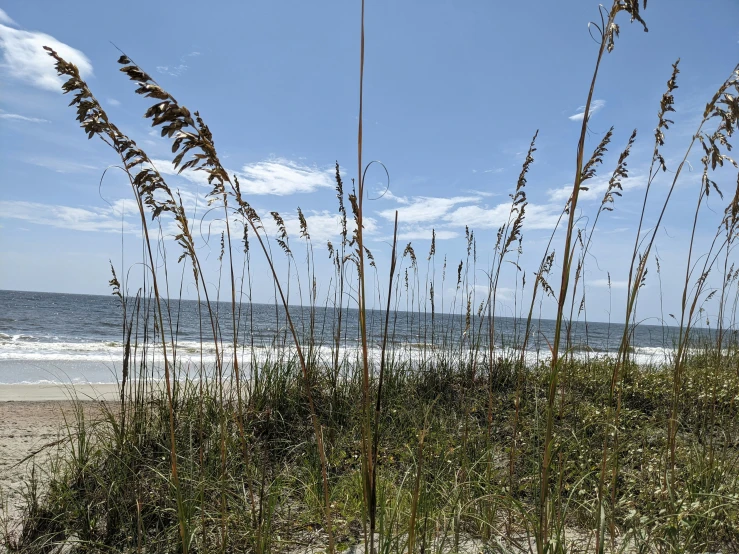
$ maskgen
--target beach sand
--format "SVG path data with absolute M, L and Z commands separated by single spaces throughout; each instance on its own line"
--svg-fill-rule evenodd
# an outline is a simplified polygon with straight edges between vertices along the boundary
M 84 410 L 87 415 L 98 413 L 99 401 L 115 401 L 118 396 L 117 385 L 87 385 L 67 386 L 44 384 L 40 385 L 0 385 L 0 523 L 8 520 L 17 522 L 22 506 L 23 495 L 26 489 L 26 479 L 30 473 L 34 461 L 42 465 L 47 458 L 47 453 L 54 450 L 54 446 L 45 446 L 54 443 L 64 437 L 65 416 L 70 423 L 74 424 L 74 405 L 71 399 L 76 398 L 84 402 Z M 43 480 L 43 470 L 36 474 Z M 39 450 L 31 459 L 24 460 Z

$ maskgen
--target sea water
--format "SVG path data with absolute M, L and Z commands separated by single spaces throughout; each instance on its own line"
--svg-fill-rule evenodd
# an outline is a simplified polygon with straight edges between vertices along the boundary
M 127 338 L 123 322 L 123 305 L 118 297 L 0 290 L 0 383 L 114 383 L 120 380 L 123 357 L 123 345 Z M 212 317 L 203 304 L 192 300 L 163 300 L 162 306 L 169 359 L 175 356 L 178 366 L 186 371 L 214 364 L 218 355 L 227 367 L 233 355 L 233 316 L 230 303 L 212 302 Z M 422 309 L 414 311 L 392 311 L 389 318 L 388 351 L 397 359 L 433 360 L 435 356 L 465 358 L 479 342 L 478 337 L 489 337 L 486 317 L 472 319 L 468 328 L 465 313 L 449 314 L 432 313 Z M 238 354 L 242 367 L 278 355 L 295 353 L 284 310 L 276 305 L 242 302 L 236 315 Z M 331 365 L 336 337 L 336 309 L 291 306 L 290 313 L 303 345 L 314 344 L 312 351 L 319 361 Z M 160 371 L 162 362 L 161 330 L 154 322 L 155 303 L 149 297 L 138 302 L 132 297 L 126 301 L 127 319 L 134 322 L 131 340 L 138 363 L 146 359 L 152 370 Z M 616 353 L 623 330 L 622 325 L 579 321 L 570 326 L 570 346 L 577 356 L 607 356 Z M 641 325 L 636 328 L 631 342 L 633 359 L 639 363 L 660 364 L 669 357 L 679 334 L 676 327 Z M 523 341 L 526 319 L 497 316 L 494 325 L 496 355 L 512 355 Z M 554 322 L 550 320 L 533 320 L 525 358 L 530 362 L 545 360 L 554 334 Z M 342 359 L 358 356 L 360 344 L 357 309 L 344 308 L 339 347 Z M 385 313 L 381 310 L 368 310 L 367 325 L 371 360 L 378 361 L 385 325 Z M 213 326 L 221 338 L 217 343 L 213 341 Z

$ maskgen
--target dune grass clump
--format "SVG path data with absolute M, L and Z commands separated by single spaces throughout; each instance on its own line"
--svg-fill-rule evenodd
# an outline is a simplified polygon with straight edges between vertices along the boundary
M 217 283 L 224 279 L 228 290 L 222 292 L 205 273 L 188 210 L 146 153 L 112 122 L 74 66 L 47 47 L 88 138 L 100 138 L 114 150 L 129 181 L 140 214 L 146 284 L 132 292 L 113 274 L 111 285 L 122 307 L 123 351 L 119 401 L 90 424 L 83 415 L 84 402 L 50 461 L 44 483 L 31 478 L 22 526 L 5 534 L 6 547 L 17 552 L 278 552 L 341 551 L 359 546 L 370 552 L 450 552 L 474 548 L 502 552 L 694 552 L 739 550 L 739 344 L 735 335 L 738 273 L 732 258 L 739 220 L 739 186 L 729 144 L 739 122 L 739 65 L 710 99 L 660 204 L 653 201 L 652 183 L 669 168 L 662 152 L 674 108 L 680 62 L 673 64 L 658 110 L 651 162 L 627 278 L 627 295 L 619 325 L 613 322 L 616 354 L 597 354 L 575 329 L 587 323 L 586 279 L 597 223 L 618 207 L 637 131 L 621 137 L 613 127 L 591 146 L 587 123 L 598 77 L 616 43 L 624 15 L 646 28 L 637 0 L 614 0 L 594 26 L 599 45 L 578 143 L 573 188 L 537 267 L 529 274 L 520 264 L 525 242 L 528 179 L 535 162 L 537 130 L 513 189 L 507 222 L 490 238 L 466 229 L 466 256 L 458 262 L 439 256 L 434 233 L 428 254 L 397 242 L 398 214 L 388 268 L 379 268 L 363 234 L 366 165 L 362 161 L 362 89 L 364 58 L 364 2 L 362 12 L 357 176 L 348 192 L 336 163 L 337 216 L 341 227 L 339 243 L 326 245 L 333 274 L 323 306 L 319 305 L 315 246 L 306 217 L 298 207 L 299 236 L 290 236 L 284 213 L 259 214 L 220 160 L 209 126 L 124 54 L 118 60 L 139 95 L 154 101 L 144 115 L 170 142 L 177 171 L 203 171 L 211 187 L 207 197 L 220 234 Z M 679 325 L 671 357 L 651 364 L 635 362 L 638 299 L 651 267 L 661 270 L 653 251 L 666 210 L 694 146 L 703 151 L 690 246 L 686 253 L 684 291 L 674 317 Z M 176 329 L 178 300 L 169 296 L 168 261 L 154 254 L 177 248 L 182 280 L 196 291 L 201 350 L 188 358 L 179 350 Z M 255 270 L 272 276 L 276 335 L 268 345 L 256 342 L 252 284 Z M 622 147 L 599 207 L 585 219 L 578 198 L 602 168 L 606 151 L 620 140 Z M 516 274 L 514 319 L 502 317 L 499 281 L 508 272 Z M 551 341 L 542 341 L 537 311 L 545 300 L 557 306 Z M 697 223 L 713 216 L 717 231 L 709 245 L 698 244 Z M 726 205 L 722 214 L 705 213 L 705 197 L 717 193 Z M 485 268 L 476 255 L 481 240 L 492 246 L 492 263 Z M 698 329 L 709 306 L 718 314 L 716 329 Z M 163 221 L 175 223 L 174 244 L 157 232 Z M 419 341 L 395 341 L 399 320 Z M 367 308 L 373 294 L 382 309 Z

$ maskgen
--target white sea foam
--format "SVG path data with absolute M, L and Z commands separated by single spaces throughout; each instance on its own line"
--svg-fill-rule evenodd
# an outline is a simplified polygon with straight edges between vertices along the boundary
M 122 366 L 124 349 L 121 342 L 41 342 L 15 336 L 2 335 L 0 339 L 0 383 L 116 383 Z M 181 341 L 176 346 L 176 364 L 179 371 L 192 377 L 198 375 L 201 367 L 207 373 L 213 372 L 219 352 L 227 371 L 233 359 L 233 349 L 225 344 L 217 350 L 213 342 Z M 388 348 L 388 359 L 396 363 L 405 363 L 416 367 L 472 361 L 473 353 L 469 350 L 426 347 L 422 344 L 410 345 L 406 343 Z M 252 347 L 248 345 L 240 346 L 238 353 L 239 363 L 245 373 L 253 364 L 260 365 L 269 360 L 283 360 L 295 356 L 296 350 L 290 345 L 280 347 L 268 344 Z M 149 343 L 145 349 L 132 347 L 130 367 L 137 367 L 144 359 L 148 368 L 156 374 L 163 373 L 164 356 L 161 345 Z M 658 366 L 668 362 L 673 354 L 672 349 L 657 347 L 636 347 L 629 358 L 640 365 Z M 313 358 L 319 366 L 331 367 L 334 361 L 334 350 L 327 346 L 316 346 L 312 352 Z M 356 344 L 340 348 L 339 357 L 342 362 L 358 362 L 362 351 Z M 550 358 L 549 350 L 525 352 L 524 363 L 531 365 L 548 362 Z M 572 355 L 580 361 L 615 357 L 616 353 L 579 351 Z M 496 359 L 520 360 L 520 350 L 496 349 Z M 367 354 L 372 367 L 379 367 L 381 350 L 378 346 L 372 346 Z M 168 360 L 172 361 L 172 345 L 167 345 Z M 481 363 L 487 352 L 479 351 L 477 360 Z
M 122 343 L 113 341 L 97 342 L 40 342 L 14 337 L 9 341 L 0 336 L 0 360 L 35 361 L 67 361 L 122 362 L 124 349 Z M 226 359 L 231 358 L 233 350 L 229 344 L 217 348 L 212 342 L 182 341 L 175 345 L 177 358 L 181 361 L 214 363 L 218 352 Z M 451 352 L 421 345 L 412 346 L 388 347 L 388 354 L 399 361 L 415 361 L 447 359 L 469 359 L 471 352 L 457 349 Z M 239 345 L 239 357 L 248 361 L 253 356 L 262 361 L 268 358 L 295 352 L 290 344 L 286 346 L 256 345 L 253 351 L 249 345 Z M 630 357 L 638 364 L 653 364 L 664 363 L 672 353 L 673 349 L 658 347 L 636 347 Z M 163 361 L 163 350 L 160 344 L 149 343 L 145 348 L 131 346 L 131 355 L 139 359 Z M 615 352 L 591 352 L 581 351 L 574 354 L 575 358 L 581 360 L 615 356 Z M 549 352 L 528 351 L 525 356 L 526 363 L 537 363 L 549 359 Z M 326 346 L 313 348 L 319 359 L 333 360 L 333 348 Z M 521 351 L 505 349 L 496 349 L 496 357 L 518 359 Z M 360 351 L 358 346 L 348 346 L 340 348 L 341 356 L 351 358 L 358 356 Z M 369 356 L 379 360 L 380 348 L 375 346 L 370 348 Z M 167 344 L 168 357 L 172 357 L 173 345 Z M 482 359 L 484 351 L 477 355 Z

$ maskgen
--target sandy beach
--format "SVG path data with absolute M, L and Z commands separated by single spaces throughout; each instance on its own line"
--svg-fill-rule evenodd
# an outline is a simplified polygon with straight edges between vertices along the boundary
M 85 412 L 92 414 L 98 402 L 116 400 L 118 393 L 116 385 L 86 385 L 66 386 L 50 384 L 37 385 L 0 385 L 0 521 L 17 519 L 25 489 L 24 479 L 30 471 L 34 460 L 40 463 L 46 460 L 47 450 L 52 450 L 54 446 L 44 446 L 53 444 L 64 436 L 62 432 L 66 417 L 71 423 L 74 419 L 74 406 L 71 399 L 76 398 L 85 402 Z
M 67 402 L 73 399 L 84 401 L 112 401 L 119 398 L 119 389 L 117 384 L 82 384 L 68 385 L 49 383 L 42 384 L 14 384 L 10 385 L 0 384 L 0 403 L 11 402 Z

